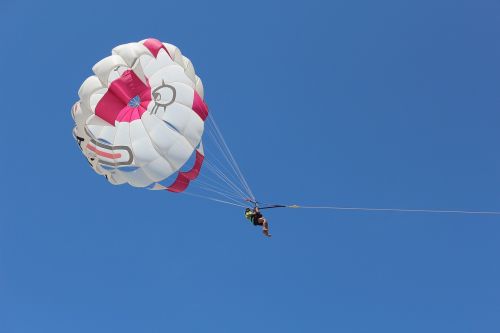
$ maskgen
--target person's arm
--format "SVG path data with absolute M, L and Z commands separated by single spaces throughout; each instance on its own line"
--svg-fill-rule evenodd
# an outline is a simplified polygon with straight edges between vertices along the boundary
M 255 213 L 259 213 L 260 212 L 258 207 L 254 207 L 256 208 L 254 209 Z

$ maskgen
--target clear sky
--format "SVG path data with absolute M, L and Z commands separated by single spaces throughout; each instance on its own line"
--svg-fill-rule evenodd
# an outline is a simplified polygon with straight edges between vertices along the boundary
M 205 97 L 255 194 L 264 201 L 320 205 L 487 210 L 500 210 L 500 43 L 500 4 L 497 0 L 341 1 L 122 1 L 112 4 L 105 1 L 4 1 L 0 2 L 1 119 L 0 144 L 0 333 L 196 332 L 406 332 L 498 332 L 500 325 L 500 217 L 278 209 L 267 211 L 274 237 L 266 240 L 257 229 L 244 220 L 241 209 L 181 195 L 111 185 L 91 171 L 72 139 L 70 110 L 82 81 L 90 75 L 93 64 L 108 55 L 115 45 L 153 37 L 176 44 L 192 60 L 205 85 Z

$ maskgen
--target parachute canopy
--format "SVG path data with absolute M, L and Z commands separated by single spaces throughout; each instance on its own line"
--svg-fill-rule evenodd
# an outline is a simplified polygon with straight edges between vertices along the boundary
M 196 74 L 191 61 L 183 55 L 176 46 L 153 39 L 147 39 L 136 43 L 131 43 L 117 46 L 112 51 L 112 55 L 101 60 L 92 69 L 94 74 L 85 80 L 79 90 L 79 99 L 72 108 L 72 115 L 76 125 L 73 130 L 73 135 L 85 157 L 95 172 L 106 177 L 111 184 L 124 184 L 156 190 L 168 190 L 174 192 L 182 192 L 199 175 L 204 159 L 204 153 L 202 140 L 208 109 L 203 99 L 204 94 L 202 81 Z

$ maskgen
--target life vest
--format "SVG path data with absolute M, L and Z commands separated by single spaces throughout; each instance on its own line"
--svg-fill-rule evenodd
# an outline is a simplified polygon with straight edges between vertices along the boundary
M 252 222 L 253 222 L 253 218 L 255 214 L 252 210 L 248 210 L 250 211 L 246 211 L 245 214 L 245 218 Z

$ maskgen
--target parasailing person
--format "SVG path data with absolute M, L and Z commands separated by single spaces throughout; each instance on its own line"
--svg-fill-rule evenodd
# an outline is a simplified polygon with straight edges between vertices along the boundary
M 259 206 L 255 206 L 253 209 L 247 208 L 245 210 L 245 218 L 249 220 L 251 222 L 256 226 L 262 226 L 262 231 L 265 236 L 269 237 L 273 236 L 269 233 L 269 226 L 268 222 L 263 216 L 258 207 Z

